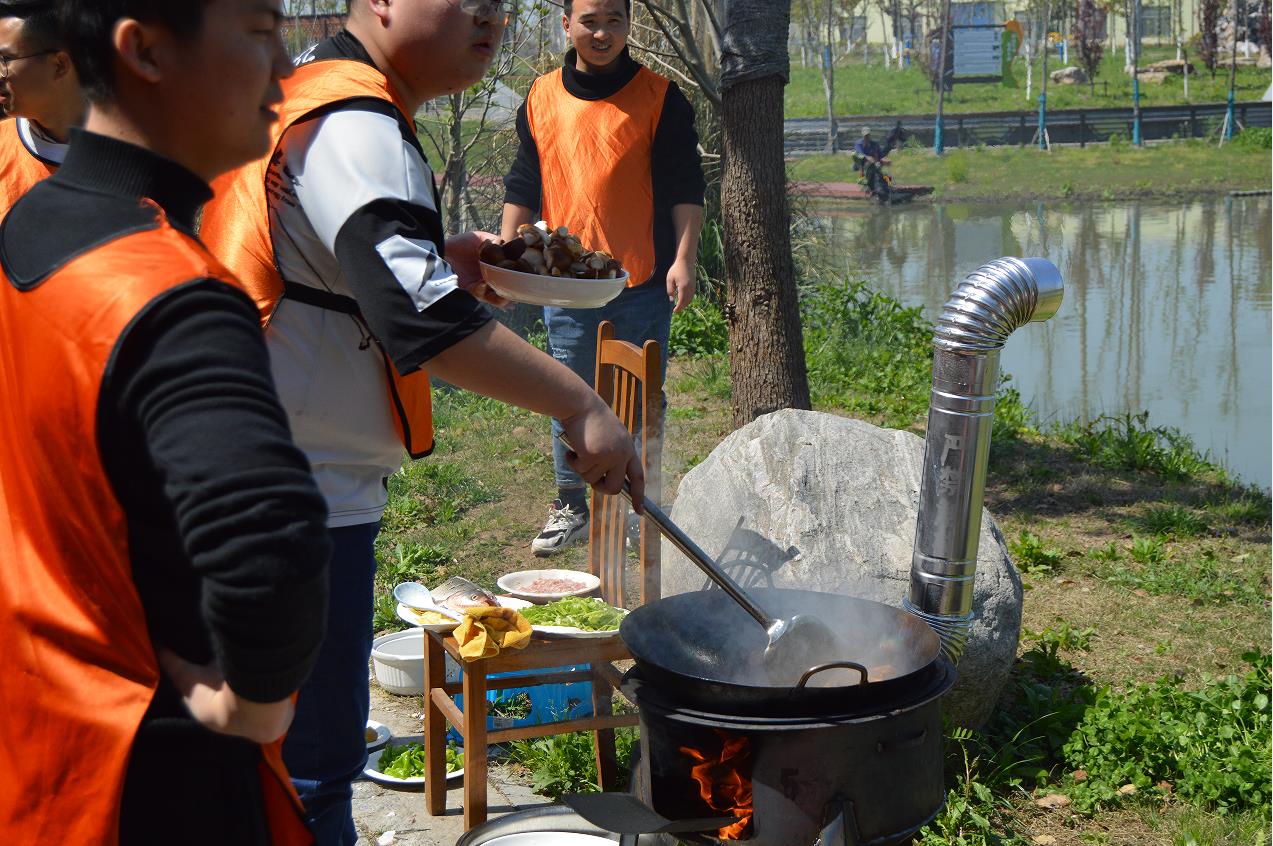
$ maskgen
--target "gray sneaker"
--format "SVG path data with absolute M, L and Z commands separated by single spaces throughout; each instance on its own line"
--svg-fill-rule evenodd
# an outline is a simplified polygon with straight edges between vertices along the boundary
M 589 524 L 589 513 L 585 510 L 577 510 L 556 500 L 550 507 L 548 520 L 539 535 L 532 541 L 531 548 L 534 555 L 541 557 L 546 557 L 554 555 L 573 544 L 587 539 Z

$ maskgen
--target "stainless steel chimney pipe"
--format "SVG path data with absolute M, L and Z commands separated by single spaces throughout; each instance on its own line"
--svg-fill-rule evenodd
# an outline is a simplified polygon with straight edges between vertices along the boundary
M 999 355 L 1009 335 L 1026 323 L 1046 321 L 1058 311 L 1063 295 L 1063 280 L 1057 267 L 1043 258 L 1004 258 L 990 262 L 967 276 L 953 292 L 937 322 L 934 337 L 933 379 L 909 593 L 903 608 L 929 623 L 938 632 L 944 653 L 956 664 L 964 649 L 971 629 L 974 585 L 986 474 L 999 373 Z

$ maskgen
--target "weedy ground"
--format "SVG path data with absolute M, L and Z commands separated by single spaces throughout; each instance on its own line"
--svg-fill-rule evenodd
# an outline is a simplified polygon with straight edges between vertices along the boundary
M 1135 414 L 1038 429 L 1009 383 L 997 406 L 987 497 L 1027 588 L 1019 658 L 995 719 L 977 732 L 949 731 L 948 806 L 919 841 L 930 846 L 997 844 L 1239 846 L 1269 843 L 1270 783 L 1270 498 L 1265 492 L 1238 484 L 1174 430 Z M 376 629 L 400 628 L 387 592 L 397 581 L 463 575 L 491 588 L 502 573 L 543 565 L 528 551 L 554 493 L 546 420 L 460 391 L 437 392 L 438 449 L 430 459 L 409 466 L 390 480 L 390 504 L 381 541 Z M 802 291 L 807 360 L 816 408 L 921 433 L 928 399 L 930 329 L 920 315 L 859 284 L 809 284 Z M 681 476 L 708 455 L 731 429 L 725 328 L 709 288 L 706 296 L 675 322 L 671 344 L 664 467 L 669 501 Z M 594 776 L 586 736 L 520 743 L 507 751 L 547 796 L 586 788 Z M 584 568 L 584 550 L 580 546 L 552 560 L 553 566 Z

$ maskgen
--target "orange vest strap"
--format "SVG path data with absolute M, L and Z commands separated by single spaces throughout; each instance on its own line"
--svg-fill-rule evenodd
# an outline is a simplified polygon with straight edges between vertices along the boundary
M 205 243 L 239 276 L 261 312 L 263 326 L 267 324 L 287 288 L 277 266 L 269 218 L 266 181 L 273 154 L 225 175 L 214 183 L 215 198 L 205 207 L 200 233 Z M 386 77 L 377 69 L 363 62 L 342 59 L 316 61 L 301 66 L 283 84 L 285 95 L 272 136 L 275 156 L 285 131 L 321 111 L 353 99 L 372 98 L 392 103 L 409 124 L 408 108 Z M 402 377 L 385 354 L 387 389 L 395 429 L 411 458 L 423 458 L 433 450 L 433 434 L 430 379 L 423 370 Z
M 573 96 L 565 89 L 560 69 L 536 80 L 527 99 L 527 116 L 539 155 L 542 190 L 541 215 L 552 227 L 566 225 L 589 249 L 601 249 L 615 256 L 630 274 L 630 287 L 649 281 L 656 267 L 653 235 L 654 207 L 651 158 L 653 141 L 670 81 L 643 66 L 626 86 L 608 98 L 588 101 Z

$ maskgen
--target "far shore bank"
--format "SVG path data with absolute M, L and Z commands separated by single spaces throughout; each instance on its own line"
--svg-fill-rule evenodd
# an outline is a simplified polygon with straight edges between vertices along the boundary
M 1269 190 L 1272 176 L 1269 148 L 1251 143 L 1231 143 L 1221 147 L 1203 141 L 1184 141 L 1137 148 L 1125 143 L 1053 148 L 1050 153 L 1034 148 L 977 148 L 952 150 L 940 157 L 927 150 L 903 149 L 890 154 L 894 184 L 933 186 L 932 195 L 912 202 L 947 201 L 1017 202 L 1022 201 L 1175 199 Z M 797 185 L 795 193 L 826 201 L 863 201 L 852 193 L 856 180 L 848 154 L 808 157 L 788 164 L 788 176 Z

